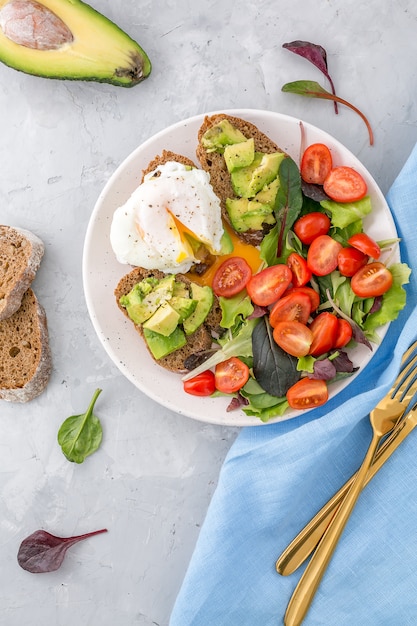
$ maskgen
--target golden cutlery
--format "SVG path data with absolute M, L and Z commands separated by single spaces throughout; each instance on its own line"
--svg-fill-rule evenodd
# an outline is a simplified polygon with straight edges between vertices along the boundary
M 382 438 L 392 430 L 399 419 L 404 413 L 417 388 L 416 378 L 417 346 L 417 340 L 404 355 L 401 369 L 392 388 L 370 413 L 370 421 L 372 428 L 372 438 L 363 462 L 352 482 L 351 486 L 323 535 L 292 596 L 288 605 L 284 620 L 285 626 L 297 626 L 301 623 L 310 605 L 345 526 L 363 487 L 377 449 Z

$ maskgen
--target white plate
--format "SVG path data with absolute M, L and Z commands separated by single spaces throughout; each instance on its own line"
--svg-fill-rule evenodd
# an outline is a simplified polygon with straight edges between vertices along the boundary
M 131 267 L 117 263 L 109 241 L 110 226 L 115 209 L 126 201 L 139 183 L 142 171 L 152 159 L 164 149 L 170 150 L 196 160 L 195 153 L 198 130 L 205 116 L 199 115 L 175 124 L 153 136 L 131 153 L 112 175 L 99 197 L 92 214 L 86 234 L 83 259 L 83 276 L 85 295 L 89 313 L 96 332 L 106 351 L 119 370 L 141 391 L 160 404 L 176 412 L 204 422 L 234 426 L 262 425 L 259 419 L 247 416 L 240 410 L 227 413 L 226 409 L 229 402 L 228 398 L 200 398 L 184 393 L 180 375 L 169 372 L 156 364 L 149 355 L 143 341 L 137 334 L 132 323 L 122 315 L 115 302 L 114 290 L 120 278 L 130 271 Z M 385 239 L 397 236 L 395 226 L 387 204 L 382 193 L 371 175 L 354 155 L 330 135 L 303 121 L 306 143 L 321 142 L 327 144 L 331 149 L 335 165 L 341 164 L 352 166 L 365 177 L 372 202 L 374 212 L 365 220 L 367 232 L 376 239 Z M 256 125 L 299 163 L 300 137 L 300 120 L 273 112 L 243 109 L 222 111 L 248 120 Z M 363 369 L 375 353 L 361 345 L 350 352 L 355 365 Z M 331 386 L 331 398 L 354 380 L 354 376 Z M 299 416 L 301 412 L 290 410 L 284 415 L 268 422 L 278 421 Z M 382 338 L 386 331 L 386 326 L 379 333 Z

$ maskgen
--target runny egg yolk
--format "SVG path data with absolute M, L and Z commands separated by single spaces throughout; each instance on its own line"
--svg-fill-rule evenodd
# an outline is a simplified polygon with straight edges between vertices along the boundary
M 261 258 L 259 249 L 252 245 L 243 242 L 229 227 L 225 226 L 231 238 L 233 245 L 233 250 L 231 253 L 224 255 L 216 256 L 213 264 L 201 275 L 190 273 L 190 279 L 195 282 L 201 285 L 207 285 L 212 286 L 213 278 L 218 268 L 226 259 L 238 256 L 244 258 L 252 269 L 252 273 L 257 273 L 259 270 L 263 262 Z

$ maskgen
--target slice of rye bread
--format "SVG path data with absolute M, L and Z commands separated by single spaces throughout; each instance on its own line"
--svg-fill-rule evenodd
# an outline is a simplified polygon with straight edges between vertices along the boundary
M 207 152 L 201 143 L 202 137 L 207 130 L 219 122 L 223 119 L 228 119 L 233 126 L 242 132 L 245 138 L 254 138 L 255 150 L 263 153 L 284 152 L 270 139 L 253 124 L 240 118 L 220 113 L 210 116 L 206 116 L 198 132 L 198 145 L 196 151 L 197 157 L 202 168 L 210 174 L 210 181 L 215 193 L 220 198 L 223 219 L 233 228 L 229 218 L 226 206 L 226 198 L 235 198 L 230 175 L 227 169 L 223 155 L 216 152 Z M 236 232 L 236 235 L 245 242 L 254 245 L 259 245 L 266 233 L 262 230 L 252 230 L 244 232 Z
M 25 229 L 4 225 L 0 225 L 0 320 L 6 319 L 19 309 L 23 296 L 33 281 L 42 259 L 44 252 L 44 244 L 36 235 Z
M 161 154 L 155 157 L 148 165 L 144 171 L 143 169 L 141 184 L 145 176 L 155 170 L 158 166 L 170 161 L 177 162 L 187 166 L 193 167 L 197 167 L 193 161 L 186 157 L 173 152 L 168 150 L 163 150 Z
M 197 353 L 211 348 L 213 341 L 213 333 L 223 332 L 219 325 L 222 313 L 216 296 L 214 302 L 212 309 L 203 324 L 192 334 L 187 336 L 187 344 L 180 349 L 154 362 L 168 370 L 179 373 L 185 373 L 187 369 L 184 364 L 187 357 Z M 115 294 L 117 305 L 126 317 L 131 321 L 125 308 L 121 306 L 119 301 L 121 296 L 127 294 L 133 287 L 137 283 L 143 279 L 152 276 L 158 279 L 162 279 L 166 274 L 158 270 L 148 270 L 141 268 L 134 268 L 131 272 L 124 276 L 119 282 L 115 290 Z M 191 282 L 187 276 L 179 274 L 175 278 L 181 281 L 188 286 Z M 134 324 L 136 330 L 143 338 L 142 326 Z M 149 350 L 149 354 L 153 357 Z
M 12 315 L 0 322 L 0 399 L 12 402 L 27 402 L 39 395 L 45 388 L 50 376 L 52 366 L 46 315 L 44 309 L 39 303 L 32 289 L 30 287 L 24 294 L 20 308 Z

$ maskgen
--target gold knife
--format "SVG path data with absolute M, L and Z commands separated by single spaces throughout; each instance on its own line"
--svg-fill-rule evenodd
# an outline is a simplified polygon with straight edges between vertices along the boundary
M 316 547 L 328 525 L 333 517 L 348 491 L 356 475 L 355 473 L 298 534 L 283 552 L 277 560 L 276 565 L 277 572 L 283 575 L 288 575 L 292 573 L 303 563 Z M 413 408 L 405 417 L 400 420 L 390 435 L 379 449 L 365 479 L 365 485 L 371 480 L 391 455 L 417 425 L 417 408 Z

